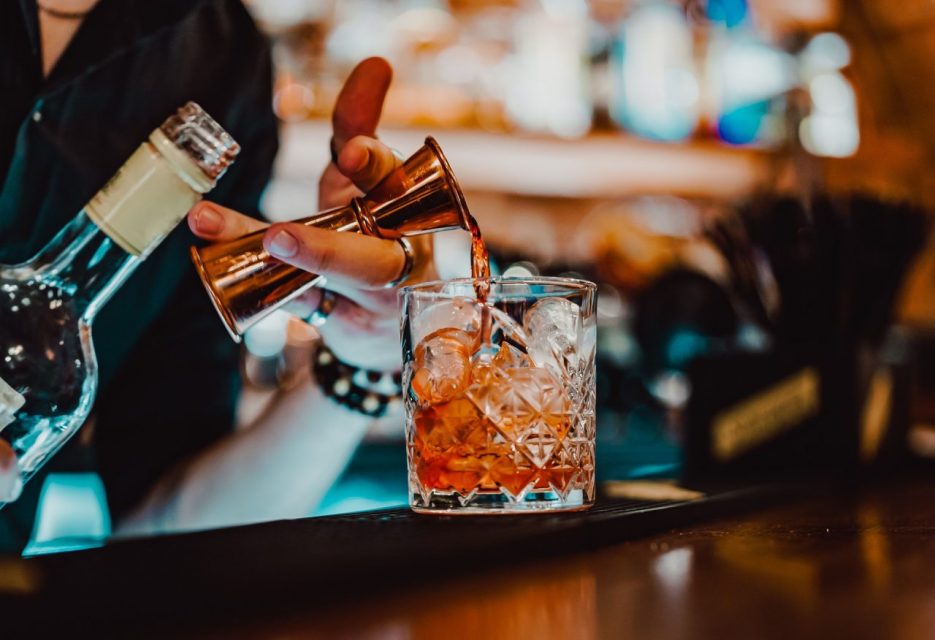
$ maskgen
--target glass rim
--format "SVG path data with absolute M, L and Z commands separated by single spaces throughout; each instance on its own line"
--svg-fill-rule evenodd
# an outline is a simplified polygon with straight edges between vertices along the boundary
M 499 295 L 491 289 L 490 296 L 496 299 L 515 297 L 556 297 L 564 295 L 589 292 L 596 293 L 597 284 L 591 281 L 575 278 L 569 278 L 554 276 L 533 276 L 509 277 L 495 276 L 490 279 L 491 285 L 511 284 L 524 285 L 551 285 L 566 289 L 562 291 L 540 292 L 524 292 L 510 293 Z M 473 286 L 477 280 L 469 277 L 434 280 L 401 287 L 399 291 L 402 297 L 436 298 L 441 299 L 464 298 L 463 294 L 446 293 L 436 289 L 445 285 L 460 284 Z

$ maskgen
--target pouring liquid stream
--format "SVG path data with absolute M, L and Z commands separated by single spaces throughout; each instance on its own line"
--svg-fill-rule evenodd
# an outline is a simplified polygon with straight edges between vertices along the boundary
M 471 253 L 472 277 L 477 298 L 479 302 L 486 303 L 490 287 L 489 255 L 479 227 L 473 216 L 468 215 L 469 230 L 472 238 Z
M 487 302 L 490 288 L 490 278 L 489 253 L 478 224 L 474 218 L 469 213 L 467 217 L 472 240 L 471 247 L 471 261 L 473 285 L 477 299 L 481 304 L 481 344 L 486 345 L 490 344 L 492 326 L 491 315 Z

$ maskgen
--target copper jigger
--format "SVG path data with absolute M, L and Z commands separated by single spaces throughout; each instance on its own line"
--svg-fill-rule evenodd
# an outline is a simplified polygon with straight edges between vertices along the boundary
M 469 214 L 463 195 L 451 169 L 437 142 L 429 136 L 421 148 L 365 195 L 352 200 L 348 205 L 324 211 L 296 223 L 339 231 L 352 231 L 385 238 L 393 238 L 468 227 Z M 238 343 L 247 329 L 286 303 L 322 281 L 323 277 L 290 266 L 270 256 L 262 246 L 263 230 L 228 242 L 191 249 L 191 257 L 215 307 L 233 339 Z

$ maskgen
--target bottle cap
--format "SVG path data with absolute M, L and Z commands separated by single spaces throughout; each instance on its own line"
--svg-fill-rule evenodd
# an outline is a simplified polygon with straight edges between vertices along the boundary
M 240 146 L 224 129 L 195 102 L 189 102 L 180 108 L 161 125 L 160 130 L 171 142 L 186 153 L 210 179 L 217 180 L 234 161 L 240 150 Z
M 117 244 L 133 255 L 145 258 L 181 220 L 202 195 L 212 190 L 217 180 L 234 161 L 240 148 L 231 136 L 197 104 L 188 102 L 150 134 L 148 141 L 143 143 L 114 176 L 86 206 L 87 214 Z

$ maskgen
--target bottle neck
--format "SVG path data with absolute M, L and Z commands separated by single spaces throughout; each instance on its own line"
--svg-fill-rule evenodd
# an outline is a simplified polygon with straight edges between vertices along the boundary
M 142 259 L 129 253 L 118 245 L 82 210 L 70 223 L 63 228 L 33 261 L 32 266 L 38 270 L 41 281 L 62 290 L 71 296 L 83 320 L 89 324 L 100 309 L 131 274 Z

